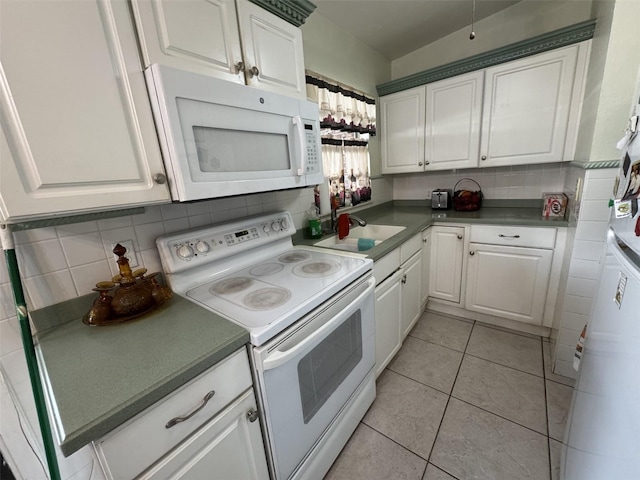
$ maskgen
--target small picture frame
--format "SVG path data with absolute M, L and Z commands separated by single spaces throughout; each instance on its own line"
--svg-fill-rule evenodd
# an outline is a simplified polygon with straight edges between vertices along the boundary
M 542 213 L 543 217 L 565 217 L 568 201 L 568 197 L 563 193 L 544 193 L 543 196 L 543 209 Z

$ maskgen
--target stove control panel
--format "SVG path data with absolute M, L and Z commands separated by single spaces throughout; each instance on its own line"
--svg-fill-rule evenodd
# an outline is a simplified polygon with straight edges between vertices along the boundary
M 291 216 L 287 211 L 243 219 L 234 222 L 207 227 L 160 237 L 156 240 L 165 272 L 170 273 L 179 271 L 240 253 L 245 250 L 282 239 L 288 238 L 296 232 Z

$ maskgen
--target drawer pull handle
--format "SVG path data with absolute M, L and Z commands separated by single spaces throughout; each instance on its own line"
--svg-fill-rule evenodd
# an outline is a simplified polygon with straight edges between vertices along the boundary
M 209 400 L 215 395 L 215 391 L 212 390 L 205 395 L 201 404 L 190 413 L 184 416 L 179 416 L 169 420 L 165 426 L 165 428 L 169 429 L 177 424 L 185 421 L 189 419 L 205 407 Z
M 476 254 L 475 253 L 474 251 L 470 251 L 470 253 L 468 253 L 472 256 Z
M 501 238 L 520 238 L 520 235 L 507 235 L 499 234 L 498 236 Z
M 407 280 L 407 278 L 406 274 L 402 276 L 401 282 L 402 284 L 406 284 Z

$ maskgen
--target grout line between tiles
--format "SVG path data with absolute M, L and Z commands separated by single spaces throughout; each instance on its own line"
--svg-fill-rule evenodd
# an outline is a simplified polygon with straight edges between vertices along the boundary
M 547 380 L 546 365 L 544 351 L 544 346 L 541 341 L 542 353 L 543 370 L 544 386 L 544 401 L 546 425 L 547 439 L 547 445 L 549 464 L 549 478 L 552 479 L 553 477 L 553 468 L 551 454 L 551 446 L 549 426 L 549 417 L 547 395 Z
M 424 460 L 428 463 L 428 459 L 425 458 L 419 454 L 413 451 L 387 435 L 385 433 L 378 430 L 374 427 L 365 422 L 363 418 L 360 423 L 366 426 L 397 445 L 408 452 L 417 457 Z M 425 468 L 426 471 L 426 465 Z M 424 476 L 424 471 L 423 474 Z
M 431 462 L 428 462 L 427 464 L 427 468 L 429 464 L 433 465 L 436 468 L 442 472 L 455 479 L 456 480 L 460 480 L 459 478 L 435 464 Z M 425 474 L 426 472 L 426 467 L 425 469 Z M 423 476 L 424 478 L 424 473 Z
M 507 365 L 475 355 L 468 353 L 465 352 L 465 355 L 469 355 L 469 356 L 490 362 L 519 372 L 528 374 L 536 377 L 545 380 L 544 373 L 541 375 L 536 374 L 519 369 L 509 365 Z

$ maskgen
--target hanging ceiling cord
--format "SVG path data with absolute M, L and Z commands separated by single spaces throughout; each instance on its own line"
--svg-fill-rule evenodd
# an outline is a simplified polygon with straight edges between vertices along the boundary
M 471 31 L 469 37 L 470 41 L 474 39 L 476 35 L 474 29 L 475 14 L 476 6 L 476 0 L 472 0 L 472 8 L 471 27 Z

